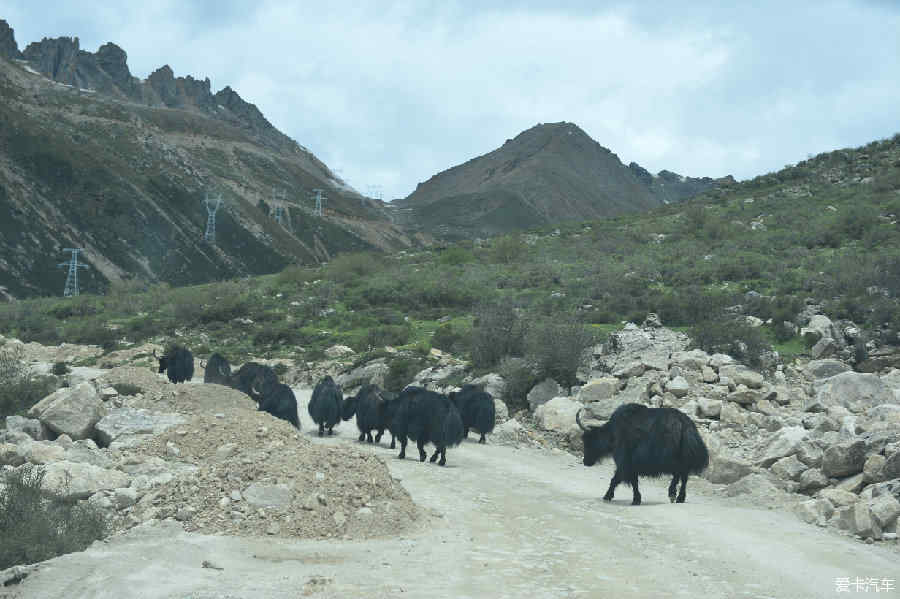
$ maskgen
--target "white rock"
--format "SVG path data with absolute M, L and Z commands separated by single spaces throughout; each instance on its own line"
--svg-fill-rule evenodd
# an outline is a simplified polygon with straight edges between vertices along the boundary
M 567 432 L 575 422 L 575 417 L 577 413 L 583 406 L 579 403 L 566 397 L 556 397 L 539 406 L 535 412 L 534 416 L 538 425 L 545 430 L 560 432 Z
M 129 483 L 128 477 L 120 471 L 101 468 L 89 464 L 61 461 L 45 465 L 45 474 L 42 487 L 47 491 L 69 499 L 86 499 L 98 491 L 115 489 L 121 487 L 127 487 Z
M 532 412 L 539 406 L 564 393 L 564 389 L 553 379 L 547 378 L 536 385 L 528 392 L 527 399 L 529 407 Z
M 46 427 L 58 434 L 66 434 L 74 440 L 89 438 L 92 434 L 94 426 L 105 414 L 105 408 L 93 385 L 87 381 L 72 388 L 66 388 L 60 389 L 40 401 L 28 411 L 29 417 L 38 419 Z

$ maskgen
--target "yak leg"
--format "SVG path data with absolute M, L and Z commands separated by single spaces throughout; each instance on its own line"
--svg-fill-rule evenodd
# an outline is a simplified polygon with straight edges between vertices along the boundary
M 367 431 L 366 434 L 366 442 L 371 444 L 372 443 L 374 442 L 371 432 L 372 431 Z
M 359 437 L 358 440 L 360 442 L 364 442 L 366 439 L 366 433 L 364 432 L 362 432 Z
M 328 430 L 328 435 L 330 436 L 334 434 L 333 431 L 333 427 L 329 427 Z
M 469 429 L 468 427 L 464 427 L 464 438 L 466 438 L 467 440 L 469 433 Z
M 420 458 L 420 462 L 424 462 L 427 456 L 427 455 L 424 449 L 424 443 L 421 439 L 417 441 L 417 447 L 419 454 Z
M 675 502 L 676 496 L 677 486 L 680 476 L 677 472 L 673 477 L 668 489 L 668 495 L 671 502 Z
M 375 437 L 375 442 L 379 444 L 382 437 L 384 432 L 383 429 L 379 429 Z
M 616 486 L 623 480 L 618 469 L 614 473 L 613 478 L 612 478 L 608 489 L 606 493 L 603 497 L 603 501 L 610 501 L 613 499 Z
M 629 481 L 632 487 L 633 491 L 633 496 L 632 505 L 641 505 L 641 495 L 639 491 L 638 484 L 638 475 L 633 473 L 631 480 Z
M 686 498 L 686 485 L 688 477 L 688 473 L 683 473 L 681 476 L 681 487 L 678 495 L 676 501 L 678 503 L 684 503 Z
M 322 437 L 324 434 L 324 424 L 321 424 L 319 425 L 318 436 Z
M 391 440 L 390 449 L 395 449 L 395 437 L 392 432 L 391 435 Z
M 479 440 L 479 444 L 485 444 L 486 442 L 485 434 L 483 433 L 482 432 Z
M 429 461 L 433 464 L 437 459 L 438 455 L 440 454 L 441 450 L 436 446 L 435 452 L 434 453 L 431 457 Z
M 441 449 L 441 458 L 439 462 L 437 463 L 441 466 L 446 466 L 446 447 L 445 447 Z
M 401 450 L 399 456 L 398 454 L 398 459 L 405 459 L 405 453 L 407 442 L 407 441 L 406 437 L 402 438 L 400 442 L 401 446 Z

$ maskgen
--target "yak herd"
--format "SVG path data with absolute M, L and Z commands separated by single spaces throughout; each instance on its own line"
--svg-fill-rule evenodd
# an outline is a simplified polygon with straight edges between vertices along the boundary
M 485 436 L 494 429 L 495 411 L 493 397 L 478 386 L 468 385 L 446 395 L 415 386 L 408 386 L 398 393 L 383 390 L 372 384 L 362 386 L 356 395 L 344 398 L 341 387 L 328 375 L 315 386 L 307 411 L 317 427 L 319 436 L 332 435 L 334 426 L 355 417 L 360 442 L 379 443 L 386 430 L 391 434 L 391 450 L 400 444 L 399 458 L 404 459 L 408 440 L 415 441 L 421 462 L 427 457 L 424 446 L 430 443 L 436 448 L 429 461 L 445 466 L 447 448 L 459 445 L 471 429 L 480 433 L 479 443 L 485 443 Z M 641 505 L 638 476 L 673 476 L 668 493 L 671 502 L 684 503 L 688 476 L 702 472 L 709 464 L 708 450 L 692 419 L 681 411 L 671 408 L 651 408 L 640 404 L 629 403 L 619 406 L 606 423 L 583 423 L 580 410 L 575 421 L 583 431 L 584 465 L 590 466 L 611 455 L 615 463 L 615 472 L 603 500 L 611 501 L 618 484 L 624 482 L 633 488 L 633 505 Z M 215 352 L 205 364 L 204 382 L 229 386 L 250 396 L 261 409 L 300 428 L 296 399 L 290 387 L 281 383 L 273 368 L 250 361 L 234 372 L 224 357 Z M 190 381 L 194 372 L 193 356 L 188 349 L 176 345 L 168 348 L 162 356 L 154 355 L 159 362 L 159 373 L 165 372 L 172 383 Z

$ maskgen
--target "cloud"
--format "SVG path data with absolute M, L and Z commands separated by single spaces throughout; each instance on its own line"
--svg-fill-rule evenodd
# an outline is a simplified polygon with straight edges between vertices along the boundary
M 342 173 L 358 190 L 381 184 L 387 197 L 403 197 L 433 174 L 491 150 L 537 122 L 573 121 L 627 163 L 633 159 L 652 171 L 667 169 L 690 175 L 751 177 L 817 153 L 893 135 L 900 124 L 900 11 L 890 2 L 754 3 L 725 9 L 723 4 L 620 3 L 597 9 L 593 2 L 524 2 L 509 10 L 504 2 L 356 2 L 309 6 L 265 0 L 259 3 L 162 1 L 143 5 L 110 2 L 87 6 L 14 0 L 6 15 L 21 45 L 44 36 L 77 35 L 89 51 L 111 39 L 127 51 L 132 72 L 143 77 L 162 64 L 170 64 L 177 75 L 209 76 L 215 90 L 230 85 L 264 112 L 271 122 Z

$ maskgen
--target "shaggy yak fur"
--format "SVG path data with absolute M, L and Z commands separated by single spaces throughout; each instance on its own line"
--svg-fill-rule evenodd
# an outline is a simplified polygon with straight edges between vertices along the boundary
M 408 411 L 411 398 L 417 393 L 426 389 L 418 387 L 408 387 L 398 394 L 391 393 L 391 397 L 382 405 L 384 422 L 387 428 L 391 433 L 392 437 L 390 449 L 395 449 L 395 440 L 399 439 L 401 448 L 398 458 L 405 459 L 405 453 L 408 437 L 407 438 L 408 426 Z
M 159 361 L 159 373 L 166 373 L 169 380 L 173 383 L 179 383 L 191 380 L 194 372 L 194 363 L 192 353 L 185 347 L 178 345 L 173 345 L 168 347 L 165 353 L 161 356 L 157 356 L 154 349 L 153 355 Z
M 290 387 L 281 383 L 270 383 L 263 389 L 253 388 L 252 391 L 260 398 L 258 410 L 267 412 L 273 416 L 287 421 L 300 430 L 296 397 Z
M 492 396 L 477 385 L 465 385 L 459 392 L 452 392 L 448 395 L 459 411 L 463 422 L 464 432 L 464 438 L 468 438 L 469 428 L 474 429 L 480 433 L 479 443 L 485 444 L 485 434 L 492 432 L 495 422 L 495 406 Z
M 426 459 L 424 444 L 433 443 L 436 449 L 430 460 L 433 464 L 440 453 L 439 465 L 444 466 L 446 462 L 446 449 L 460 444 L 463 438 L 463 423 L 457 408 L 447 396 L 427 390 L 416 389 L 412 390 L 407 411 L 407 426 L 406 437 L 416 441 L 421 462 Z
M 231 370 L 229 362 L 220 353 L 213 353 L 210 357 L 205 366 L 204 383 L 211 383 L 229 386 L 231 379 Z
M 357 427 L 360 432 L 358 440 L 362 442 L 375 443 L 379 442 L 386 427 L 383 418 L 383 401 L 382 392 L 378 386 L 373 384 L 367 384 L 362 387 L 355 396 L 345 399 L 342 408 L 342 417 L 345 421 L 350 420 L 355 414 Z M 372 431 L 377 431 L 376 435 L 373 440 Z
M 709 460 L 708 450 L 692 419 L 681 411 L 671 408 L 651 408 L 638 404 L 631 403 L 618 406 L 607 423 L 597 427 L 587 427 L 581 423 L 580 411 L 576 416 L 576 421 L 583 430 L 584 466 L 591 466 L 612 453 L 616 469 L 603 500 L 612 501 L 615 489 L 620 482 L 631 484 L 633 492 L 633 505 L 641 505 L 641 495 L 638 488 L 638 476 L 656 477 L 669 474 L 673 476 L 668 493 L 671 502 L 684 503 L 686 495 L 686 485 L 689 474 L 699 474 L 708 466 Z M 682 485 L 676 496 L 676 490 L 679 479 Z
M 254 362 L 250 362 L 241 366 L 230 378 L 230 386 L 250 396 L 258 404 L 261 398 L 258 393 L 254 393 L 254 389 L 258 389 L 263 394 L 268 386 L 278 384 L 279 380 L 273 369 L 267 366 Z
M 314 423 L 318 424 L 318 436 L 323 436 L 327 427 L 328 435 L 332 435 L 334 426 L 341 421 L 342 413 L 342 391 L 340 386 L 336 384 L 331 376 L 329 374 L 317 383 L 308 406 L 308 412 Z

